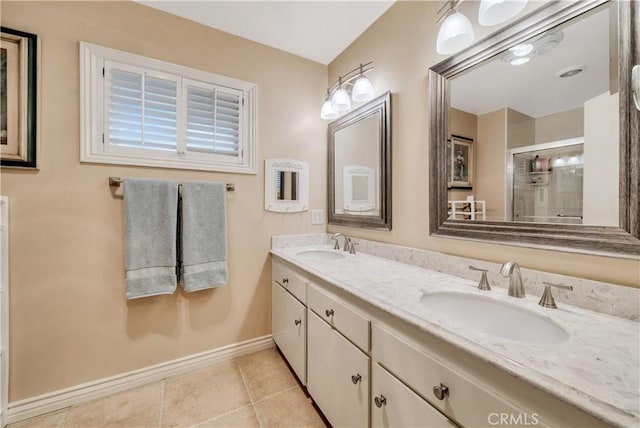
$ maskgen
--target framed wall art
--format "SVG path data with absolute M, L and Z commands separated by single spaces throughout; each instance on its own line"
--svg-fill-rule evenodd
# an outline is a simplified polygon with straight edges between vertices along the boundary
M 1 33 L 0 50 L 0 166 L 5 167 L 37 168 L 37 90 L 38 86 L 37 51 L 38 41 L 36 35 L 0 26 Z
M 447 159 L 447 166 L 448 188 L 472 189 L 473 163 L 473 139 L 452 135 L 451 139 L 447 141 L 448 148 Z

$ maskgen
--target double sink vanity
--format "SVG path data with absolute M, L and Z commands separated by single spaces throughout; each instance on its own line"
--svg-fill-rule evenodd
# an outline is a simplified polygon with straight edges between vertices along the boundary
M 309 394 L 333 426 L 372 427 L 423 426 L 638 426 L 640 418 L 639 367 L 640 330 L 636 322 L 560 303 L 558 310 L 538 306 L 538 297 L 515 298 L 508 296 L 506 288 L 496 287 L 487 291 L 478 289 L 476 281 L 360 252 L 356 254 L 334 249 L 327 237 L 324 244 L 292 244 L 272 247 L 273 337 L 277 345 Z M 523 276 L 525 288 L 529 288 L 526 272 Z

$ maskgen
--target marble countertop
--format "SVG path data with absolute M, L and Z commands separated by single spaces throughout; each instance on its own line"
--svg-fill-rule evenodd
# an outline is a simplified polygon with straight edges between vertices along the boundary
M 556 310 L 541 307 L 537 303 L 539 298 L 534 296 L 518 299 L 507 296 L 506 290 L 499 288 L 486 292 L 478 290 L 474 281 L 362 253 L 353 255 L 342 252 L 344 259 L 323 261 L 305 259 L 296 254 L 303 250 L 318 249 L 334 251 L 328 244 L 315 246 L 272 249 L 272 254 L 397 317 L 513 374 L 611 424 L 636 427 L 640 426 L 640 323 L 562 304 Z M 423 294 L 437 291 L 462 291 L 490 297 L 518 305 L 549 318 L 564 328 L 571 335 L 567 341 L 557 344 L 533 344 L 504 339 L 474 330 L 469 331 L 448 320 L 427 312 L 419 301 Z

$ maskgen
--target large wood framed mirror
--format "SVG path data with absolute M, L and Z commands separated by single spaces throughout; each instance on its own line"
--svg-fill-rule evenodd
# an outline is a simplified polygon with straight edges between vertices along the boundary
M 637 2 L 592 0 L 575 2 L 551 2 L 460 53 L 430 68 L 430 235 L 625 258 L 640 259 L 639 193 L 640 189 L 640 114 L 631 101 L 631 71 L 639 56 L 640 6 Z
M 330 123 L 328 129 L 328 224 L 356 227 L 391 230 L 391 93 L 387 92 Z

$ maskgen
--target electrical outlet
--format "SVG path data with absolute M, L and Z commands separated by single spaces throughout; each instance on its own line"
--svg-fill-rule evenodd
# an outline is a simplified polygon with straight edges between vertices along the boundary
M 318 209 L 314 210 L 311 210 L 311 224 L 314 225 L 320 225 L 324 224 L 324 210 L 322 209 Z

